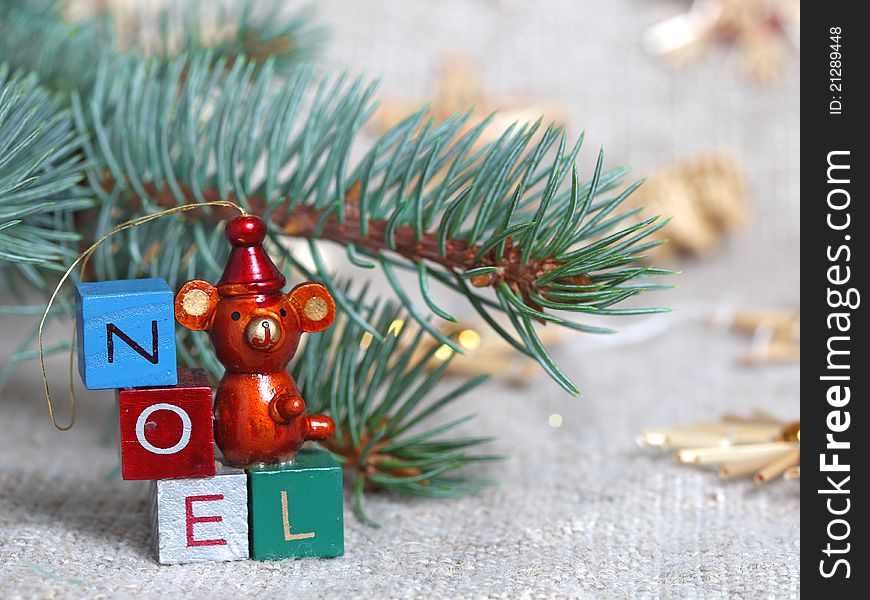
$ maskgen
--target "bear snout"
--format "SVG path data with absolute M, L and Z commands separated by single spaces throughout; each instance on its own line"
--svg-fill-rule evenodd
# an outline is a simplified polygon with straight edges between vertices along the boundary
M 244 331 L 244 336 L 246 344 L 253 349 L 265 351 L 274 347 L 280 340 L 283 334 L 282 328 L 278 319 L 272 316 L 266 315 L 255 315 L 249 322 Z

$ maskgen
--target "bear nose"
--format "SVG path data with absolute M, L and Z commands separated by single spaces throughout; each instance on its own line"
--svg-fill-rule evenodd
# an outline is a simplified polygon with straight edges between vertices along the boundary
M 276 319 L 270 316 L 259 315 L 253 318 L 246 327 L 245 332 L 245 339 L 247 344 L 251 347 L 258 350 L 267 350 L 275 346 L 281 338 L 282 333 L 280 324 Z

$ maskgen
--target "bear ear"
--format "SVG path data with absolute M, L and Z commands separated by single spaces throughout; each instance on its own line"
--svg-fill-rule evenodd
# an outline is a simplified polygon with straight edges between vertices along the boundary
M 297 313 L 301 329 L 305 332 L 319 332 L 330 326 L 335 319 L 335 304 L 326 287 L 318 283 L 308 282 L 295 286 L 289 294 L 289 298 Z
M 186 283 L 177 294 L 174 307 L 176 320 L 183 326 L 192 330 L 205 330 L 210 327 L 212 318 L 219 299 L 218 291 L 215 286 L 207 282 L 199 280 L 193 280 Z

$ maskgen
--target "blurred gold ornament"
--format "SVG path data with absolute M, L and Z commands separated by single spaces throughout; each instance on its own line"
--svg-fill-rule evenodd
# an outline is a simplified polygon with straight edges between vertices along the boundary
M 741 165 L 731 154 L 724 151 L 709 151 L 689 160 L 670 166 L 648 178 L 646 182 L 625 200 L 626 208 L 645 208 L 637 217 L 638 221 L 656 213 L 673 220 L 653 236 L 670 242 L 656 248 L 654 258 L 659 259 L 675 254 L 698 256 L 707 254 L 717 247 L 724 236 L 742 229 L 747 221 L 748 206 L 745 176 Z
M 653 53 L 680 61 L 686 61 L 695 58 L 714 44 L 724 40 L 738 46 L 743 55 L 743 67 L 750 75 L 760 82 L 772 82 L 781 73 L 787 49 L 791 45 L 799 48 L 800 10 L 800 0 L 694 0 L 688 12 L 671 18 L 651 28 L 646 35 L 647 45 Z
M 415 361 L 431 353 L 431 356 L 426 364 L 427 369 L 432 370 L 440 367 L 448 359 L 452 360 L 445 370 L 447 374 L 464 377 L 473 377 L 481 375 L 491 375 L 499 377 L 514 384 L 527 383 L 539 373 L 539 369 L 533 360 L 523 355 L 518 355 L 512 346 L 483 323 L 475 324 L 461 322 L 448 324 L 439 328 L 445 335 L 452 336 L 463 349 L 465 354 L 458 355 L 451 348 L 427 336 L 417 349 L 411 360 Z M 552 327 L 540 329 L 539 335 L 543 343 L 553 345 L 564 339 L 564 332 Z M 399 326 L 413 327 L 414 331 L 404 337 L 407 341 L 413 339 L 419 326 L 415 323 L 409 322 Z M 371 334 L 365 334 L 363 341 L 366 346 L 371 343 Z
M 557 124 L 562 124 L 566 121 L 564 109 L 536 100 L 494 98 L 485 91 L 480 76 L 467 58 L 453 55 L 442 60 L 436 91 L 431 95 L 434 99 L 430 104 L 430 110 L 436 125 L 454 114 L 474 109 L 474 113 L 465 122 L 459 133 L 470 131 L 493 113 L 492 119 L 472 146 L 472 150 L 478 149 L 487 143 L 496 140 L 514 123 L 532 123 L 542 117 Z M 419 109 L 423 105 L 423 101 L 383 100 L 369 123 L 378 132 L 385 132 Z
M 781 476 L 789 480 L 800 477 L 800 421 L 786 423 L 758 411 L 749 418 L 726 416 L 719 422 L 703 422 L 664 429 L 647 429 L 640 435 L 639 442 L 646 446 L 676 451 L 675 456 L 680 463 L 702 466 L 714 466 L 719 468 L 719 475 L 724 479 L 751 475 L 757 483 L 764 483 Z
M 741 309 L 734 311 L 722 311 L 713 317 L 713 323 L 721 324 L 735 331 L 750 335 L 752 339 L 750 349 L 741 355 L 740 359 L 743 364 L 749 365 L 771 363 L 795 363 L 800 361 L 800 311 L 773 309 Z

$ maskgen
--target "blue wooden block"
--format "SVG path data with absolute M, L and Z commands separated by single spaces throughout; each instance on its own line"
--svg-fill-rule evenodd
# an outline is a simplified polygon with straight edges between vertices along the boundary
M 92 390 L 177 384 L 176 353 L 174 329 L 173 291 L 163 279 L 130 279 L 76 284 L 78 366 L 85 387 Z

